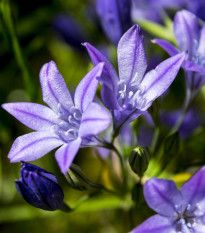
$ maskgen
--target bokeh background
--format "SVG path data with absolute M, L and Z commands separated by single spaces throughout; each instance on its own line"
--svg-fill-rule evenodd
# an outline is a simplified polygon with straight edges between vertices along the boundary
M 31 1 L 19 0 L 1 0 L 0 31 L 0 104 L 8 102 L 24 102 L 29 101 L 43 104 L 39 79 L 39 72 L 43 64 L 52 60 L 56 62 L 58 68 L 72 93 L 78 83 L 92 67 L 90 60 L 81 42 L 90 42 L 106 54 L 116 67 L 116 48 L 111 44 L 103 33 L 100 23 L 95 10 L 95 1 L 83 0 L 74 1 L 58 0 Z M 70 188 L 60 171 L 54 157 L 54 151 L 33 163 L 56 175 L 63 189 L 65 196 L 65 201 L 72 206 L 80 205 L 76 212 L 67 214 L 59 211 L 52 212 L 42 211 L 30 206 L 20 197 L 15 188 L 14 180 L 19 178 L 20 163 L 10 164 L 7 155 L 15 138 L 31 131 L 2 109 L 0 109 L 0 233 L 37 233 L 82 233 L 86 232 L 93 233 L 119 233 L 128 231 L 153 213 L 144 203 L 136 208 L 129 210 L 133 203 L 130 196 L 123 200 L 104 194 L 97 194 L 86 202 L 82 201 L 87 198 L 87 193 L 74 190 Z M 186 171 L 191 166 L 195 168 L 205 164 L 205 146 L 204 141 L 205 133 L 203 115 L 205 111 L 205 93 L 203 89 L 194 101 L 195 108 L 200 109 L 200 117 L 194 113 L 194 119 L 200 122 L 200 128 L 196 123 L 194 137 L 181 141 L 181 149 L 177 158 L 174 158 L 168 169 L 168 177 L 172 177 L 169 172 L 175 174 Z M 91 180 L 104 184 L 107 188 L 113 188 L 109 181 L 110 174 L 104 161 L 98 158 L 92 149 L 84 149 L 79 151 L 75 161 Z M 168 110 L 179 109 L 182 105 L 185 91 L 184 86 L 183 72 L 181 70 L 179 76 L 174 82 L 169 93 L 169 98 L 165 97 L 163 103 L 163 107 Z M 150 43 L 145 44 L 149 62 L 158 63 L 168 56 L 165 52 Z M 185 174 L 174 178 L 180 182 L 188 179 L 189 175 Z M 153 37 L 144 32 L 146 43 Z

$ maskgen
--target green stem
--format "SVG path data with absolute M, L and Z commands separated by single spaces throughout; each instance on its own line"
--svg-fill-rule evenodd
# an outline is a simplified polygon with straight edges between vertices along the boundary
M 30 70 L 27 65 L 17 38 L 14 25 L 8 0 L 4 0 L 0 2 L 0 18 L 2 27 L 10 43 L 13 52 L 19 67 L 23 75 L 23 77 L 26 89 L 29 95 L 32 100 L 34 99 L 36 95 L 34 79 L 31 74 Z

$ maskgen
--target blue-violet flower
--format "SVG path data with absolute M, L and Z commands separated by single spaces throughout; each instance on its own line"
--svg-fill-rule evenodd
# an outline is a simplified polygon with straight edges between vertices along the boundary
M 139 226 L 130 233 L 201 233 L 205 232 L 205 181 L 205 167 L 203 167 L 188 181 L 182 186 L 181 191 L 178 190 L 174 182 L 174 181 L 156 178 L 152 178 L 145 183 L 144 188 L 144 196 L 149 206 L 158 213 L 147 220 Z
M 164 40 L 158 39 L 154 39 L 153 42 L 156 43 L 168 52 L 172 56 L 179 53 L 181 51 L 187 51 L 187 55 L 183 65 L 185 71 L 187 86 L 188 90 L 193 97 L 205 82 L 205 25 L 200 30 L 198 19 L 195 15 L 188 11 L 183 10 L 178 12 L 175 16 L 174 21 L 174 32 L 179 49 L 174 46 L 168 42 Z
M 43 66 L 40 72 L 40 79 L 44 102 L 48 104 L 49 108 L 45 106 L 33 103 L 11 103 L 3 104 L 2 107 L 24 124 L 32 129 L 37 131 L 18 137 L 13 144 L 8 156 L 11 162 L 30 161 L 36 160 L 55 148 L 62 146 L 56 151 L 55 156 L 62 172 L 66 173 L 77 153 L 80 147 L 88 146 L 96 143 L 94 136 L 105 130 L 111 124 L 111 115 L 107 110 L 98 104 L 93 102 L 96 90 L 103 68 L 104 64 L 102 63 L 92 69 L 81 81 L 77 87 L 74 96 L 74 102 L 62 77 L 57 68 L 55 63 L 52 61 Z
M 118 60 L 119 78 L 113 66 L 103 54 L 94 47 L 88 43 L 84 43 L 85 47 L 86 47 L 94 65 L 96 65 L 100 62 L 105 62 L 103 73 L 101 78 L 102 82 L 102 99 L 106 107 L 108 107 L 112 112 L 114 120 L 114 127 L 117 132 L 122 127 L 125 122 L 131 122 L 148 109 L 154 100 L 160 96 L 166 91 L 173 81 L 185 57 L 185 52 L 181 53 L 160 63 L 155 69 L 150 71 L 145 75 L 145 72 L 147 68 L 147 61 L 144 48 L 143 37 L 140 33 L 140 28 L 138 25 L 134 25 L 123 35 L 118 44 L 117 52 Z

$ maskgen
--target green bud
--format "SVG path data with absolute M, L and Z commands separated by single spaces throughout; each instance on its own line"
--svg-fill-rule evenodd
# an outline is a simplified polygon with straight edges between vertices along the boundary
M 141 177 L 142 177 L 145 171 L 147 170 L 149 162 L 149 158 L 148 151 L 144 148 L 140 146 L 136 148 L 135 148 L 130 155 L 129 159 L 129 163 L 131 168 L 135 173 Z
M 71 188 L 76 189 L 80 191 L 95 189 L 101 189 L 104 187 L 100 184 L 98 184 L 93 182 L 86 177 L 86 176 L 79 167 L 78 165 L 72 164 L 65 177 L 68 183 Z

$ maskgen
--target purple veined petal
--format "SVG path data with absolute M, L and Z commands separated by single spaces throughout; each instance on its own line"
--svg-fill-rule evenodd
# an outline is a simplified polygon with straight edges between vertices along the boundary
M 143 36 L 140 35 L 140 28 L 138 25 L 134 25 L 123 35 L 119 42 L 117 50 L 118 56 L 118 64 L 120 81 L 124 81 L 127 85 L 139 85 L 143 77 L 147 67 L 147 62 L 143 41 Z
M 56 134 L 55 134 L 50 131 L 42 131 L 40 132 L 34 132 L 18 137 L 14 142 L 8 155 L 8 157 L 10 160 L 10 162 L 31 161 L 38 159 L 57 147 L 63 144 L 63 142 L 58 138 Z
M 13 103 L 7 103 L 2 105 L 2 107 L 17 119 L 25 125 L 30 128 L 34 130 L 41 131 L 49 130 L 52 126 L 59 123 L 59 121 L 56 114 L 49 108 L 45 106 L 39 104 L 22 102 L 17 102 Z
M 205 181 L 204 183 L 205 177 L 205 167 L 203 167 L 189 180 L 182 186 L 181 191 L 182 194 L 186 202 L 186 204 L 189 204 L 194 207 L 194 206 L 198 206 L 200 211 L 204 213 L 205 213 Z
M 205 216 L 203 216 L 201 222 L 199 221 L 194 224 L 193 228 L 194 232 L 199 233 L 204 233 L 205 231 L 205 224 L 204 220 Z
M 182 203 L 182 196 L 180 192 L 177 188 L 175 184 L 172 180 L 168 180 L 156 178 L 152 178 L 146 182 L 144 186 L 144 196 L 146 201 L 149 206 L 159 214 L 163 216 L 170 217 L 174 215 L 176 207 Z
M 62 173 L 66 174 L 76 155 L 80 147 L 82 139 L 79 136 L 77 139 L 67 144 L 65 144 L 61 147 L 55 152 L 55 157 L 62 172 Z
M 88 105 L 93 101 L 96 91 L 100 76 L 101 76 L 104 65 L 104 63 L 100 63 L 92 69 L 81 81 L 78 85 L 75 92 L 74 98 L 75 106 L 81 110 L 83 112 L 87 109 Z
M 163 94 L 169 87 L 175 78 L 185 58 L 186 53 L 184 52 L 167 59 L 159 64 L 155 69 L 148 72 L 145 76 L 140 86 L 144 92 L 143 98 L 144 97 L 147 101 L 148 105 L 144 107 L 146 108 L 140 110 L 146 110 L 154 100 Z
M 173 45 L 167 41 L 160 39 L 153 39 L 152 42 L 157 44 L 162 48 L 171 56 L 173 56 L 179 53 L 179 50 Z
M 70 109 L 73 105 L 73 101 L 68 89 L 62 76 L 58 70 L 56 65 L 55 62 L 51 61 L 51 62 L 44 64 L 40 72 L 40 80 L 42 89 L 43 99 L 46 104 L 48 104 L 57 114 L 59 111 L 59 103 L 60 105 L 60 111 L 70 112 L 69 111 Z
M 188 53 L 190 54 L 191 57 L 193 55 L 196 44 L 198 42 L 199 36 L 199 31 L 198 20 L 196 16 L 190 12 L 185 10 L 181 10 L 183 11 L 179 11 L 175 16 L 174 21 L 174 32 L 179 48 L 183 51 L 187 51 L 188 49 Z
M 97 0 L 96 3 L 96 9 L 98 14 L 100 18 L 103 29 L 110 41 L 116 45 L 117 45 L 118 42 L 122 34 L 123 34 L 121 22 L 119 9 L 120 10 L 118 6 L 118 0 Z
M 100 133 L 106 129 L 111 123 L 112 117 L 111 119 L 111 114 L 104 108 L 98 104 L 96 103 L 90 103 L 86 111 L 83 113 L 81 122 L 79 130 L 79 136 L 82 138 L 87 136 L 96 135 Z
M 190 71 L 197 72 L 204 74 L 205 74 L 205 68 L 204 68 L 201 66 L 191 61 L 187 60 L 185 60 L 183 64 L 183 68 L 186 70 Z
M 201 29 L 199 43 L 198 49 L 198 53 L 200 53 L 204 58 L 205 56 L 205 27 L 204 25 Z
M 131 231 L 130 233 L 176 233 L 176 231 L 175 227 L 171 225 L 171 223 L 168 218 L 161 216 L 157 214 L 151 217 L 145 221 L 140 225 Z
M 117 74 L 114 68 L 107 58 L 98 50 L 90 44 L 88 43 L 83 43 L 83 44 L 86 48 L 92 61 L 95 67 L 98 63 L 103 62 L 105 63 L 102 76 L 101 79 L 103 83 L 103 84 L 107 85 L 116 95 L 117 91 L 118 83 L 119 79 Z
M 115 94 L 107 85 L 103 85 L 102 88 L 101 94 L 102 100 L 105 106 L 110 109 L 120 109 L 120 106 L 118 102 L 117 98 Z

